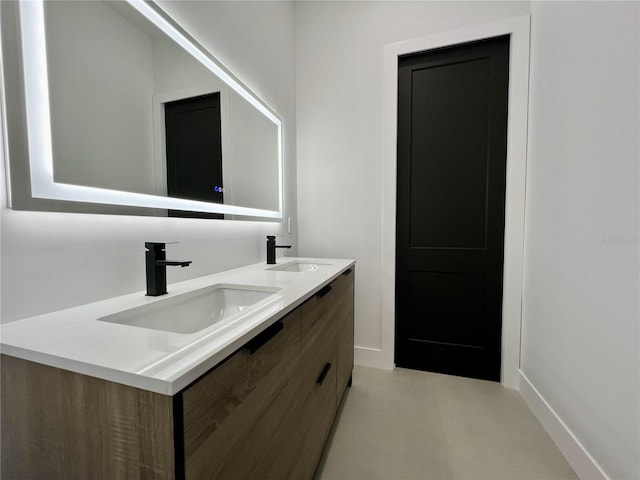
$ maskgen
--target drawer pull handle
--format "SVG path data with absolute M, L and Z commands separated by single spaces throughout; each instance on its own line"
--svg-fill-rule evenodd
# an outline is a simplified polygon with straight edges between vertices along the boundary
M 317 384 L 319 385 L 323 385 L 322 384 L 329 371 L 331 367 L 331 363 L 327 363 L 324 367 L 320 375 L 317 380 Z
M 331 291 L 332 287 L 331 285 L 328 285 L 326 286 L 319 290 L 320 291 L 316 294 L 318 298 L 322 298 L 323 297 Z
M 348 269 L 342 273 L 342 275 L 347 276 L 351 274 L 352 273 L 352 269 L 350 268 Z
M 267 328 L 245 344 L 245 348 L 249 349 L 251 355 L 255 353 L 259 349 L 282 330 L 283 330 L 284 326 L 282 321 L 278 321 Z

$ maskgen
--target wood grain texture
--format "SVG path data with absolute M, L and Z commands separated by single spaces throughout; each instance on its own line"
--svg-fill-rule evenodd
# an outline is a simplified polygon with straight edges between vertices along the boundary
M 297 470 L 299 462 L 302 430 L 300 426 L 300 418 L 301 398 L 299 394 L 299 378 L 296 374 L 289 382 L 282 386 L 248 428 L 234 431 L 234 423 L 231 419 L 216 432 L 206 444 L 212 448 L 207 463 L 207 467 L 201 470 L 196 478 L 239 480 L 246 479 L 275 480 L 298 479 Z M 190 474 L 195 470 L 187 469 L 187 479 L 194 478 Z M 225 450 L 224 456 L 217 454 L 220 450 Z
M 353 356 L 353 339 L 348 340 L 349 330 L 353 330 L 353 275 L 339 277 L 332 282 L 330 292 L 322 297 L 314 296 L 301 307 L 302 317 L 302 388 L 305 395 L 305 401 L 302 407 L 300 422 L 303 430 L 299 478 L 305 480 L 312 479 L 320 459 L 337 410 L 339 394 L 337 380 L 339 374 L 347 368 L 349 354 L 347 345 L 350 341 L 351 363 Z M 322 382 L 317 383 L 321 373 L 328 363 L 331 366 Z M 343 343 L 342 360 L 337 358 L 338 343 Z M 343 391 L 347 383 L 341 379 Z
M 336 350 L 336 322 L 331 318 L 325 318 L 321 321 L 317 322 L 303 336 L 301 360 L 302 359 L 301 375 L 302 389 L 302 394 L 304 398 L 311 394 L 317 387 L 316 383 L 322 371 L 327 363 L 331 363 L 334 373 L 333 378 L 335 382 L 336 358 L 335 359 Z M 303 310 L 303 319 L 305 311 Z
M 3 355 L 1 359 L 2 391 L 1 424 L 2 463 L 1 467 L 2 479 L 15 479 L 170 479 L 174 478 L 172 398 L 167 396 Z
M 300 307 L 302 311 L 302 337 L 303 349 L 306 342 L 312 341 L 313 336 L 309 336 L 309 331 L 314 329 L 316 325 L 326 322 L 334 321 L 341 311 L 344 311 L 346 305 L 353 302 L 353 291 L 350 297 L 348 289 L 344 287 L 348 277 L 341 275 L 331 283 L 331 290 L 325 295 L 321 297 L 316 294 L 308 300 Z
M 314 476 L 336 414 L 336 383 L 335 348 L 327 350 L 326 359 L 332 366 L 321 384 L 315 383 L 312 390 L 306 399 L 302 407 L 300 422 L 302 429 L 302 441 L 300 457 L 300 472 L 297 478 L 301 480 L 311 480 Z
M 288 415 L 296 416 L 297 388 L 296 380 L 299 376 L 300 360 L 300 313 L 298 309 L 283 319 L 285 328 L 252 355 L 245 349 L 240 350 L 205 377 L 182 393 L 184 409 L 185 473 L 187 479 L 231 478 L 236 479 L 251 478 L 272 446 L 279 446 L 272 454 L 287 452 L 286 448 L 274 441 L 275 432 L 286 429 L 284 425 Z M 292 458 L 289 462 L 297 456 L 291 451 Z
M 343 275 L 336 280 L 337 288 L 344 290 L 345 301 L 341 304 L 341 308 L 336 317 L 337 326 L 336 330 L 337 346 L 336 365 L 337 385 L 337 405 L 338 407 L 343 396 L 353 368 L 354 362 L 354 293 L 355 269 L 352 269 L 352 273 L 348 275 Z

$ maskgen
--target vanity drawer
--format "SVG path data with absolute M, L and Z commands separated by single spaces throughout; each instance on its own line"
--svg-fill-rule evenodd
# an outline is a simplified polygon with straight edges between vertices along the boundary
M 335 347 L 331 356 L 327 356 L 327 361 L 316 378 L 312 388 L 302 406 L 301 424 L 303 432 L 303 438 L 301 446 L 300 465 L 300 473 L 298 477 L 302 480 L 312 480 L 319 462 L 336 413 L 336 376 Z
M 333 322 L 325 322 L 317 324 L 303 336 L 303 342 L 301 357 L 301 370 L 303 395 L 306 397 L 317 386 L 317 380 L 325 367 L 327 363 L 331 363 L 334 373 L 336 365 L 335 358 L 336 346 L 336 324 Z
M 268 445 L 264 438 L 266 429 L 281 429 L 289 410 L 295 410 L 295 395 L 298 387 L 294 378 L 299 377 L 300 359 L 300 311 L 295 311 L 281 320 L 283 328 L 261 345 L 251 342 L 231 356 L 227 360 L 182 393 L 184 436 L 185 479 L 223 478 L 233 471 L 233 478 L 247 478 L 260 462 L 260 455 L 265 454 L 264 449 L 250 449 L 258 445 Z M 246 450 L 252 455 L 237 455 Z
M 353 365 L 354 326 L 353 322 L 354 308 L 354 269 L 350 268 L 339 276 L 329 285 L 330 289 L 326 287 L 300 307 L 302 311 L 302 364 L 305 371 L 303 378 L 308 392 L 310 391 L 315 379 L 314 375 L 322 368 L 327 360 L 321 357 L 329 351 L 334 351 L 336 356 L 333 365 L 336 376 L 336 398 L 339 403 L 352 371 Z
M 314 338 L 313 330 L 320 324 L 334 321 L 339 312 L 343 311 L 352 297 L 352 289 L 350 296 L 347 277 L 341 275 L 330 284 L 323 287 L 312 297 L 302 305 L 302 338 L 303 346 Z

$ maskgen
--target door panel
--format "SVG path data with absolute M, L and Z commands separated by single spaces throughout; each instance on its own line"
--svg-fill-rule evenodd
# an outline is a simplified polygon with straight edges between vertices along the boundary
M 410 282 L 411 310 L 416 317 L 424 320 L 410 323 L 408 330 L 409 338 L 416 339 L 427 342 L 456 345 L 463 347 L 478 348 L 478 339 L 482 337 L 483 321 L 470 322 L 469 319 L 475 317 L 477 313 L 484 310 L 486 302 L 485 281 L 485 275 L 470 273 L 412 272 Z M 464 301 L 457 301 L 464 297 Z
M 509 36 L 399 57 L 398 126 L 398 177 L 396 265 L 396 366 L 407 367 L 494 380 L 500 379 L 501 320 L 506 152 L 509 45 Z
M 411 116 L 411 247 L 416 248 L 443 248 L 472 247 L 483 248 L 486 243 L 486 197 L 487 143 L 486 126 L 489 109 L 490 64 L 487 58 L 458 63 L 438 65 L 412 71 L 412 105 Z M 423 128 L 437 123 L 437 128 Z M 454 222 L 448 221 L 451 217 L 456 218 Z M 460 141 L 460 135 L 464 135 L 464 141 Z

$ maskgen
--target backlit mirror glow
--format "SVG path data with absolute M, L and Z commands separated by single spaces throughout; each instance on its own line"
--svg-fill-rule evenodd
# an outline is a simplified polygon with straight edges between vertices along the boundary
M 20 3 L 20 10 L 31 195 L 36 198 L 209 213 L 280 219 L 283 211 L 282 158 L 282 124 L 278 116 L 221 66 L 216 60 L 155 6 L 141 1 L 111 2 L 57 2 L 28 1 Z M 86 110 L 99 110 L 90 122 L 83 119 L 71 124 L 75 111 L 92 102 L 74 102 L 74 95 L 81 96 L 82 82 L 68 88 L 68 98 L 59 92 L 72 80 L 60 54 L 71 48 L 52 48 L 53 23 L 68 16 L 62 11 L 55 16 L 56 9 L 70 8 L 74 5 L 93 10 L 101 8 L 116 18 L 124 8 L 138 13 L 143 32 L 157 38 L 154 45 L 165 45 L 164 50 L 155 47 L 151 63 L 152 82 L 137 82 L 142 90 L 153 84 L 155 90 L 131 100 L 121 99 L 127 106 L 139 100 L 148 123 L 139 121 L 135 115 L 123 114 L 123 122 L 133 116 L 130 128 L 119 128 L 131 137 L 126 143 L 112 134 L 100 135 L 116 122 L 106 122 L 107 112 L 87 105 Z M 198 197 L 180 198 L 172 197 L 168 154 L 168 130 L 163 109 L 171 102 L 201 98 L 207 95 L 214 96 L 218 103 L 222 176 L 208 185 L 224 200 L 202 200 Z M 168 77 L 180 78 L 180 73 L 189 70 L 209 72 L 212 77 L 188 83 L 167 82 Z M 108 105 L 116 102 L 107 98 L 107 88 L 100 86 L 86 97 Z M 176 64 L 163 64 L 168 51 L 179 51 L 182 65 L 190 64 L 189 68 L 176 69 Z M 98 63 L 106 56 L 89 45 L 84 63 Z M 147 172 L 139 177 L 125 170 L 134 164 L 136 169 Z M 115 77 L 126 74 L 118 65 L 113 65 Z M 109 183 L 109 172 L 114 172 L 115 183 Z M 142 133 L 131 131 L 140 124 Z M 51 76 L 57 69 L 61 72 L 59 77 Z M 64 37 L 63 27 L 57 31 L 59 36 Z M 148 143 L 137 143 L 143 136 Z M 96 149 L 93 154 L 88 150 L 92 145 Z M 105 62 L 107 74 L 111 63 Z M 159 76 L 163 67 L 165 76 Z M 70 45 L 78 40 L 71 38 Z

